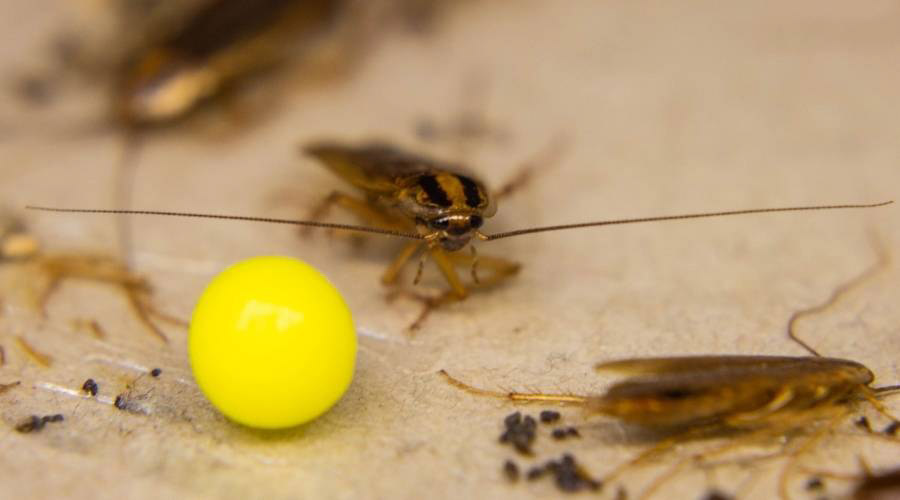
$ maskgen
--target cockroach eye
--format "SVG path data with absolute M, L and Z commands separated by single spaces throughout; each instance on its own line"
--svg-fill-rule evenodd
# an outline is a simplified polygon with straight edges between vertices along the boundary
M 449 218 L 440 218 L 431 221 L 430 226 L 436 229 L 443 230 L 447 229 L 449 226 Z
M 483 222 L 484 222 L 482 217 L 477 215 L 473 215 L 469 217 L 469 224 L 472 229 L 476 229 L 480 228 L 483 224 Z

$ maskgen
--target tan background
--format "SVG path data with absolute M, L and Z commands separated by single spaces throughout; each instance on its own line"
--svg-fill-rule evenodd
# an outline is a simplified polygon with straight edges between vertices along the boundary
M 378 278 L 396 243 L 376 240 L 359 253 L 340 238 L 300 240 L 291 229 L 254 224 L 135 218 L 137 267 L 157 284 L 160 307 L 186 317 L 210 276 L 237 259 L 259 254 L 294 254 L 320 268 L 342 290 L 358 321 L 360 346 L 356 377 L 346 397 L 327 415 L 304 427 L 270 434 L 227 423 L 205 400 L 191 379 L 183 330 L 170 329 L 167 347 L 143 331 L 115 290 L 86 283 L 68 283 L 52 302 L 49 321 L 39 322 L 10 286 L 4 287 L 0 339 L 8 361 L 0 370 L 0 383 L 21 380 L 23 384 L 0 397 L 0 497 L 161 498 L 316 498 L 525 497 L 557 494 L 550 482 L 510 486 L 501 479 L 500 464 L 512 451 L 496 444 L 501 419 L 513 406 L 459 393 L 434 375 L 440 367 L 487 388 L 601 392 L 611 379 L 591 373 L 593 362 L 631 356 L 718 353 L 804 354 L 783 335 L 790 312 L 817 303 L 876 259 L 867 234 L 874 230 L 896 255 L 900 219 L 896 206 L 871 211 L 764 216 L 535 235 L 480 245 L 481 252 L 510 255 L 524 264 L 522 275 L 502 287 L 435 314 L 413 339 L 403 331 L 419 308 L 406 300 L 387 305 Z M 562 132 L 573 140 L 557 167 L 505 204 L 486 227 L 493 232 L 533 225 L 694 211 L 814 203 L 878 201 L 897 197 L 900 184 L 900 11 L 895 2 L 768 2 L 498 1 L 475 2 L 450 11 L 429 36 L 398 34 L 384 36 L 351 77 L 328 86 L 284 94 L 279 110 L 239 136 L 188 128 L 154 136 L 141 156 L 135 207 L 298 217 L 340 182 L 308 159 L 298 158 L 295 145 L 321 137 L 352 141 L 375 136 L 414 146 L 413 125 L 421 116 L 446 117 L 460 110 L 465 80 L 475 73 L 488 82 L 487 114 L 511 136 L 507 143 L 470 149 L 467 160 L 494 186 Z M 0 198 L 7 205 L 110 206 L 118 137 L 109 133 L 60 140 L 51 130 L 78 119 L 52 112 L 28 113 L 4 94 L 0 144 Z M 882 383 L 897 383 L 900 286 L 892 268 L 832 310 L 799 325 L 806 338 L 828 355 L 853 358 L 872 368 Z M 36 62 L 48 38 L 64 21 L 63 1 L 32 7 L 8 0 L 1 4 L 3 77 Z M 541 459 L 570 450 L 598 476 L 642 449 L 625 442 L 617 424 L 568 408 L 564 421 L 582 426 L 583 439 L 559 444 L 542 435 L 536 448 Z M 113 218 L 27 213 L 35 232 L 54 250 L 115 251 Z M 759 468 L 728 467 L 711 477 L 695 471 L 678 477 L 667 491 L 698 498 L 709 482 L 751 498 L 771 498 L 779 466 L 777 460 Z M 805 458 L 809 466 L 855 473 L 857 454 L 879 467 L 896 464 L 897 446 L 842 434 Z M 144 370 L 159 366 L 164 376 L 135 383 L 146 414 L 120 413 L 108 403 Z M 24 415 L 60 412 L 67 420 L 28 436 L 11 429 Z M 14 345 L 17 334 L 56 359 L 51 369 L 37 367 Z M 70 328 L 75 317 L 97 317 L 110 334 L 104 342 Z M 88 92 L 65 103 L 85 116 L 100 115 L 102 101 Z M 91 376 L 99 382 L 102 397 L 92 401 L 66 394 Z M 638 493 L 661 468 L 650 467 L 622 478 L 629 491 Z M 806 498 L 800 478 L 793 485 L 797 498 Z M 829 491 L 841 492 L 848 483 L 829 482 Z M 4 277 L 22 272 L 6 266 Z

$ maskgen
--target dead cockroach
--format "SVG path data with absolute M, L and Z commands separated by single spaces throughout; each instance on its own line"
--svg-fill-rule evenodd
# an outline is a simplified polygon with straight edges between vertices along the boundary
M 113 99 L 114 114 L 120 122 L 129 126 L 150 126 L 167 123 L 185 116 L 213 97 L 225 91 L 241 79 L 279 63 L 285 59 L 292 45 L 317 35 L 331 24 L 342 1 L 336 0 L 267 0 L 251 2 L 236 0 L 215 0 L 207 3 L 175 29 L 132 54 L 120 70 Z
M 382 283 L 394 285 L 405 265 L 419 252 L 424 250 L 414 282 L 419 280 L 426 253 L 435 262 L 451 289 L 438 297 L 426 299 L 426 307 L 410 329 L 416 329 L 433 307 L 464 298 L 469 294 L 467 288 L 457 273 L 457 266 L 469 267 L 473 286 L 484 287 L 496 284 L 517 273 L 521 265 L 503 258 L 477 255 L 471 240 L 491 241 L 534 233 L 591 227 L 765 213 L 879 207 L 893 202 L 749 209 L 609 220 L 526 228 L 488 235 L 481 231 L 482 223 L 496 213 L 498 200 L 513 193 L 533 173 L 534 165 L 524 169 L 508 183 L 493 193 L 475 176 L 460 165 L 408 152 L 386 144 L 376 143 L 354 147 L 332 142 L 318 142 L 304 148 L 305 152 L 321 161 L 327 168 L 362 192 L 362 198 L 335 191 L 315 210 L 310 220 L 298 220 L 146 210 L 108 210 L 29 207 L 38 210 L 62 212 L 158 215 L 253 221 L 381 234 L 413 240 L 404 247 L 382 276 Z M 322 222 L 318 221 L 334 204 L 344 208 L 371 225 L 363 226 Z M 477 272 L 480 267 L 490 268 L 492 274 L 482 279 Z M 471 253 L 467 255 L 458 252 L 468 246 Z
M 122 147 L 117 162 L 114 194 L 116 206 L 130 209 L 138 153 L 147 132 L 179 123 L 212 101 L 235 94 L 235 90 L 253 77 L 265 75 L 293 61 L 315 59 L 317 64 L 303 75 L 312 80 L 311 73 L 332 73 L 347 60 L 351 59 L 349 36 L 326 37 L 346 7 L 347 0 L 205 0 L 185 3 L 186 7 L 171 5 L 142 5 L 137 9 L 132 3 L 120 6 L 123 26 L 113 46 L 121 52 L 100 68 L 77 56 L 77 41 L 68 42 L 69 64 L 91 74 L 109 73 L 109 112 L 99 127 L 93 126 L 89 130 L 112 128 L 123 135 Z M 120 253 L 127 264 L 131 264 L 131 233 L 123 218 L 118 223 Z M 39 78 L 25 78 L 20 94 L 43 100 L 48 92 Z M 147 26 L 130 26 L 143 21 Z M 145 13 L 132 12 L 140 9 L 149 10 Z M 163 18 L 152 23 L 154 16 Z M 231 116 L 247 115 L 236 112 Z
M 625 423 L 656 431 L 674 431 L 673 435 L 612 472 L 606 480 L 684 441 L 742 430 L 745 435 L 716 450 L 709 450 L 691 460 L 705 459 L 746 442 L 767 438 L 786 436 L 798 431 L 810 431 L 810 437 L 796 450 L 789 453 L 791 459 L 782 471 L 780 482 L 781 497 L 788 498 L 788 480 L 797 457 L 854 412 L 858 404 L 868 402 L 875 410 L 893 421 L 899 420 L 889 413 L 877 398 L 900 390 L 900 385 L 873 387 L 874 373 L 857 361 L 816 356 L 810 357 L 715 355 L 627 359 L 597 364 L 595 369 L 628 374 L 627 378 L 614 384 L 601 395 L 593 395 L 499 392 L 476 388 L 453 377 L 443 370 L 439 372 L 449 383 L 472 394 L 502 398 L 520 402 L 552 402 L 582 406 L 588 411 L 614 417 Z M 649 495 L 687 462 L 682 461 L 652 484 L 644 494 Z M 862 280 L 858 278 L 838 288 L 828 302 L 833 303 Z M 792 331 L 796 316 L 791 317 L 791 338 L 805 345 Z M 871 268 L 862 276 L 872 276 Z M 821 311 L 825 307 L 817 306 L 814 310 Z
M 62 254 L 49 254 L 42 251 L 37 238 L 27 232 L 22 224 L 16 221 L 4 224 L 0 220 L 0 263 L 15 262 L 30 266 L 41 276 L 42 280 L 32 280 L 35 285 L 34 300 L 36 307 L 45 318 L 47 304 L 52 295 L 65 280 L 78 279 L 110 284 L 123 291 L 139 320 L 155 335 L 167 343 L 167 338 L 162 331 L 152 320 L 154 318 L 182 326 L 187 325 L 184 321 L 164 313 L 155 308 L 151 301 L 152 288 L 146 279 L 133 273 L 119 260 L 109 256 L 68 253 Z

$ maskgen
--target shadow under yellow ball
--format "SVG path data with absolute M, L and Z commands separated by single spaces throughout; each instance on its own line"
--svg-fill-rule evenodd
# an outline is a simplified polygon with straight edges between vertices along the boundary
M 206 397 L 228 418 L 251 427 L 276 429 L 295 426 L 312 420 L 331 408 L 347 390 L 353 376 L 357 343 L 350 311 L 337 290 L 321 273 L 304 262 L 286 257 L 256 257 L 237 263 L 216 276 L 209 284 L 196 305 L 191 322 L 189 338 L 189 356 L 195 379 Z

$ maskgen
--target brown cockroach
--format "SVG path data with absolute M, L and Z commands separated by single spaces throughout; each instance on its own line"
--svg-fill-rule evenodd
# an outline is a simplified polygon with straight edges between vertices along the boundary
M 792 315 L 788 328 L 790 339 L 810 349 L 814 356 L 711 355 L 624 359 L 596 364 L 595 369 L 626 374 L 626 378 L 614 384 L 602 394 L 591 395 L 503 392 L 480 389 L 452 377 L 444 369 L 439 372 L 450 384 L 472 394 L 507 399 L 518 402 L 560 403 L 579 406 L 590 412 L 615 418 L 626 424 L 655 431 L 674 432 L 646 452 L 616 469 L 605 481 L 682 442 L 703 437 L 739 432 L 744 434 L 722 447 L 677 463 L 667 474 L 657 479 L 645 492 L 645 496 L 654 492 L 682 466 L 699 458 L 706 459 L 744 443 L 807 431 L 810 437 L 789 455 L 791 459 L 782 471 L 779 488 L 782 498 L 788 498 L 788 479 L 798 457 L 854 412 L 859 404 L 866 403 L 893 422 L 899 421 L 882 404 L 878 398 L 900 391 L 900 385 L 873 387 L 874 373 L 861 363 L 846 359 L 823 357 L 798 338 L 794 330 L 795 319 L 825 309 L 886 264 L 883 258 L 862 275 L 839 287 L 825 303 Z
M 469 266 L 474 286 L 485 287 L 496 284 L 517 273 L 520 264 L 502 258 L 476 255 L 472 240 L 490 241 L 536 233 L 592 227 L 766 213 L 842 209 L 870 208 L 888 205 L 893 201 L 869 204 L 841 204 L 747 209 L 596 221 L 527 228 L 486 235 L 481 229 L 486 219 L 496 214 L 498 200 L 514 192 L 533 172 L 533 168 L 524 170 L 510 182 L 493 192 L 464 166 L 413 153 L 382 143 L 349 146 L 333 142 L 316 142 L 305 147 L 304 151 L 362 193 L 360 198 L 333 191 L 314 212 L 310 220 L 300 220 L 148 210 L 69 209 L 31 206 L 31 209 L 61 212 L 157 215 L 253 221 L 381 234 L 412 240 L 401 251 L 382 276 L 382 283 L 393 284 L 406 264 L 419 252 L 424 250 L 415 281 L 419 281 L 425 254 L 433 260 L 449 285 L 449 290 L 435 299 L 427 299 L 425 309 L 411 328 L 416 328 L 432 308 L 441 304 L 466 298 L 468 290 L 456 271 L 457 266 Z M 343 207 L 371 225 L 363 226 L 317 221 L 333 205 Z M 478 267 L 490 268 L 491 275 L 479 279 Z M 459 252 L 467 247 L 471 250 L 469 255 Z

